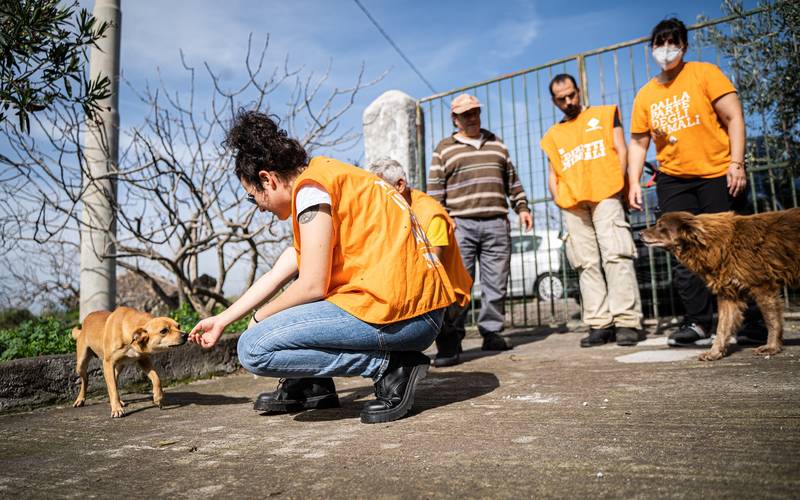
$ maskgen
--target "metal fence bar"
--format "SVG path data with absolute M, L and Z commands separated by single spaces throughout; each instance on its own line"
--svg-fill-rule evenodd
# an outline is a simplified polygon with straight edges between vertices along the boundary
M 529 244 L 520 226 L 514 233 L 515 266 L 509 279 L 510 298 L 509 312 L 511 325 L 541 324 L 567 321 L 576 307 L 569 295 L 576 274 L 571 269 L 554 261 L 552 233 L 563 234 L 564 226 L 560 212 L 554 205 L 548 189 L 548 161 L 543 151 L 535 152 L 539 140 L 549 126 L 560 120 L 560 115 L 550 103 L 549 91 L 543 88 L 543 78 L 551 79 L 555 72 L 572 74 L 580 84 L 584 103 L 588 104 L 591 95 L 604 104 L 616 104 L 626 128 L 639 83 L 652 79 L 649 37 L 640 38 L 588 51 L 420 99 L 419 106 L 427 102 L 427 115 L 418 112 L 418 138 L 431 148 L 450 133 L 448 97 L 461 92 L 468 92 L 482 97 L 484 126 L 504 138 L 526 191 L 536 224 L 535 237 L 540 237 L 539 257 L 529 258 L 519 252 Z M 798 206 L 795 166 L 779 159 L 780 150 L 788 150 L 788 146 L 771 137 L 764 115 L 748 116 L 748 175 L 750 182 L 748 196 L 753 212 Z M 649 283 L 649 292 L 642 295 L 649 316 L 656 318 L 677 312 L 671 277 L 672 261 L 663 250 L 642 250 L 637 270 L 643 292 Z M 736 30 L 735 21 L 747 16 L 760 15 L 767 11 L 767 6 L 743 14 L 729 16 L 688 26 L 694 39 L 693 55 L 716 62 L 721 67 L 728 62 L 712 44 L 702 45 L 701 30 L 731 22 L 731 30 Z M 564 288 L 561 298 L 544 303 L 529 292 L 530 282 L 539 285 L 537 278 L 549 273 L 561 278 Z M 637 216 L 643 227 L 651 224 L 657 211 L 653 188 L 646 188 L 649 195 L 644 198 L 644 213 Z M 418 155 L 420 178 L 424 183 L 425 153 L 423 144 Z M 549 282 L 552 297 L 554 280 L 540 282 L 545 292 Z M 534 78 L 536 89 L 528 88 Z M 535 300 L 535 316 L 530 300 Z M 525 133 L 525 140 L 520 139 L 520 132 Z M 524 105 L 524 113 L 516 108 Z M 613 73 L 614 81 L 606 80 Z M 473 301 L 472 310 L 475 321 L 475 309 Z M 620 52 L 627 49 L 627 57 Z M 740 75 L 732 75 L 735 82 Z M 611 61 L 605 61 L 610 52 Z M 438 117 L 438 127 L 433 126 Z

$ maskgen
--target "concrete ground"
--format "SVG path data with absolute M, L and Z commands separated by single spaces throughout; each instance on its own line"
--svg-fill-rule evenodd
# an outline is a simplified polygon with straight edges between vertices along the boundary
M 739 348 L 721 362 L 703 363 L 696 360 L 697 350 L 667 349 L 663 336 L 651 335 L 644 344 L 631 349 L 610 345 L 585 350 L 577 347 L 582 332 L 560 333 L 547 329 L 508 332 L 517 348 L 503 353 L 481 353 L 478 338 L 468 338 L 465 343 L 467 362 L 449 369 L 434 369 L 420 385 L 414 414 L 399 421 L 371 426 L 359 423 L 361 403 L 371 397 L 372 383 L 363 379 L 337 379 L 343 408 L 266 416 L 252 411 L 252 399 L 258 392 L 273 389 L 276 381 L 240 374 L 168 388 L 166 409 L 155 409 L 144 394 L 128 394 L 129 415 L 120 420 L 110 420 L 107 401 L 91 400 L 85 408 L 53 407 L 0 417 L 0 497 L 231 497 L 322 498 L 559 497 L 614 497 L 771 498 L 800 496 L 800 336 L 796 323 L 789 323 L 785 353 L 766 359 L 752 356 L 752 348 Z

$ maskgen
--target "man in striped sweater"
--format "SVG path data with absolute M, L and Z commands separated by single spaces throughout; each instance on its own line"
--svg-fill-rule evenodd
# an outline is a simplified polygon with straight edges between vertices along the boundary
M 481 129 L 480 112 L 481 105 L 476 97 L 462 93 L 451 102 L 451 116 L 457 131 L 439 143 L 433 153 L 428 182 L 428 194 L 442 204 L 456 224 L 455 234 L 466 269 L 474 279 L 476 258 L 481 268 L 481 306 L 478 321 L 478 329 L 483 338 L 482 350 L 505 350 L 513 348 L 508 340 L 499 335 L 504 326 L 505 302 L 510 260 L 511 244 L 507 197 L 526 230 L 531 230 L 533 223 L 526 196 L 510 158 L 507 146 L 489 130 Z M 466 310 L 455 325 L 463 338 Z

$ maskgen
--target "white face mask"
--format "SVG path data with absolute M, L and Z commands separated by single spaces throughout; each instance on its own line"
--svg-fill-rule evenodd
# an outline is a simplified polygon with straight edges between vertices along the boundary
M 664 71 L 674 68 L 680 61 L 683 51 L 681 48 L 670 45 L 666 45 L 654 48 L 652 54 L 654 59 Z

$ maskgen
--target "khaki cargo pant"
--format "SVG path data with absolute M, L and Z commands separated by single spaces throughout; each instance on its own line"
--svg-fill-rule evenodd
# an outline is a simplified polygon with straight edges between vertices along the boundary
M 640 328 L 642 321 L 641 301 L 633 261 L 636 251 L 629 224 L 626 220 L 624 210 L 619 198 L 615 197 L 596 202 L 584 202 L 569 210 L 564 210 L 564 218 L 568 232 L 565 243 L 567 257 L 574 268 L 580 272 L 579 283 L 581 293 L 583 322 L 592 328 L 621 327 Z

